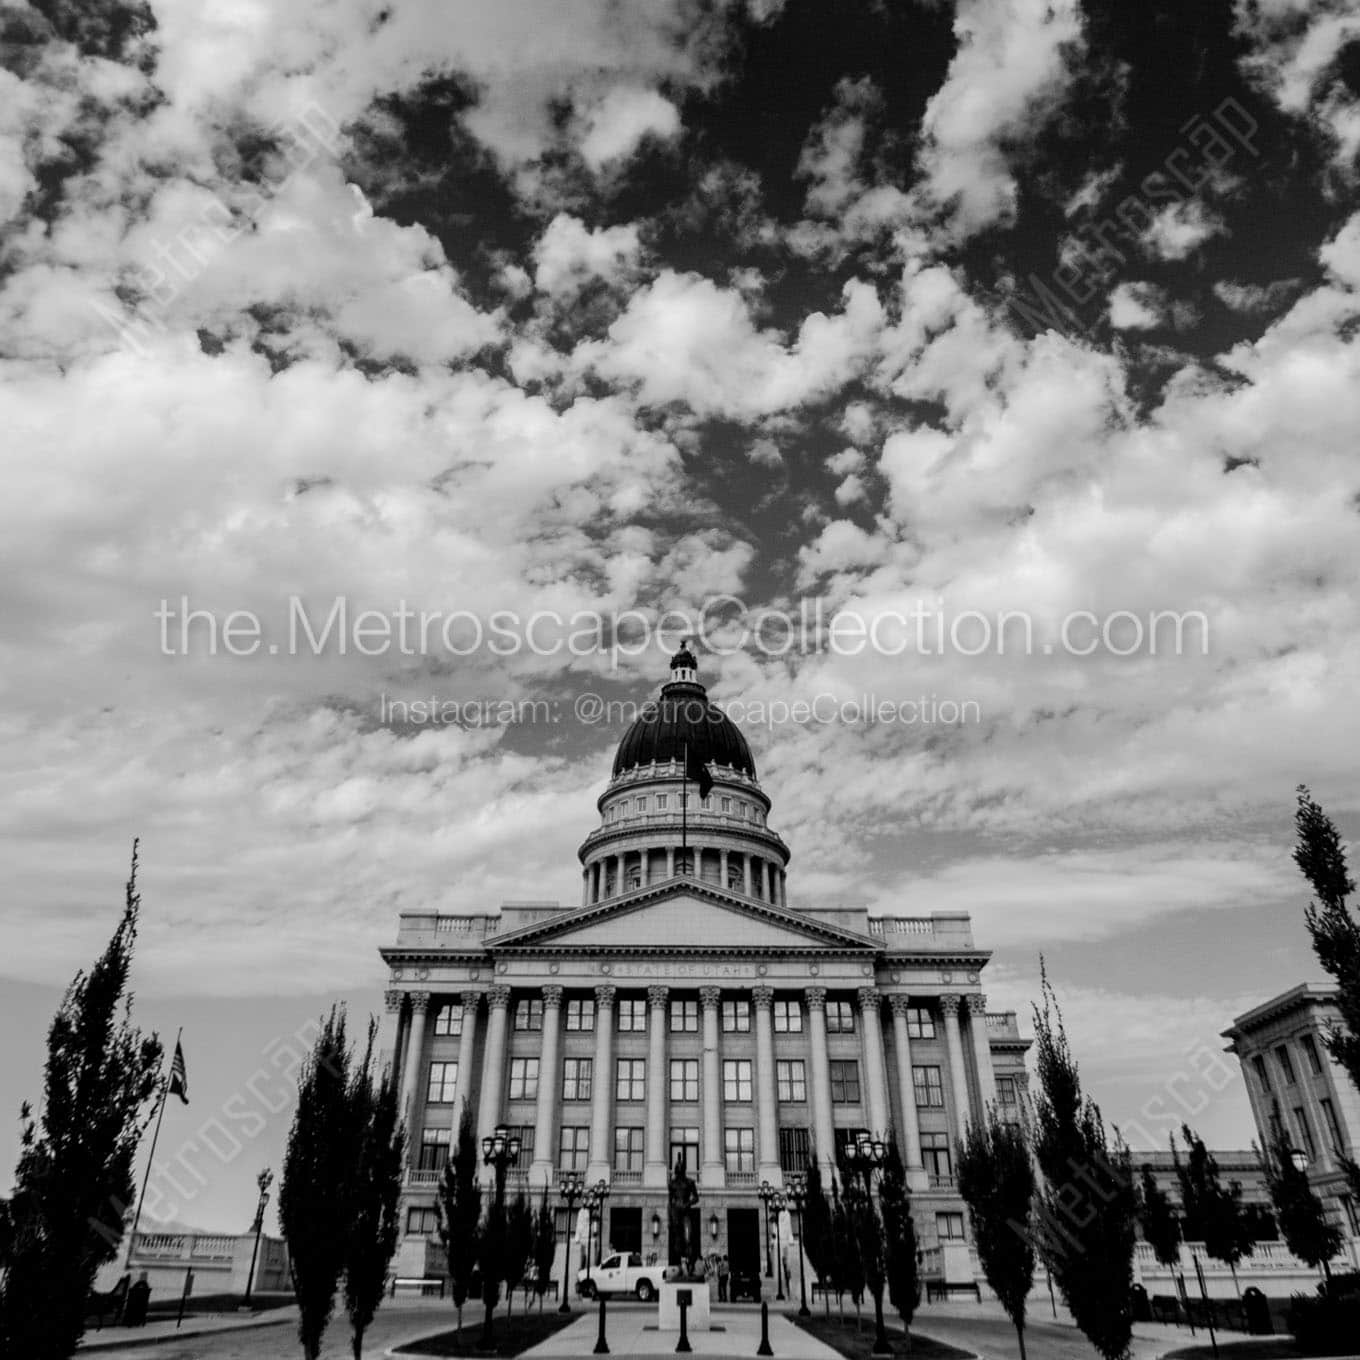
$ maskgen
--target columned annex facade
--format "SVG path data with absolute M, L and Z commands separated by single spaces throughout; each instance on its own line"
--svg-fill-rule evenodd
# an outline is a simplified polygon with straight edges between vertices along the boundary
M 465 1101 L 474 1113 L 479 1138 L 501 1122 L 516 1128 L 524 1150 L 507 1186 L 537 1196 L 567 1169 L 611 1185 L 601 1230 L 603 1247 L 664 1254 L 667 1176 L 679 1155 L 699 1185 L 705 1246 L 742 1262 L 764 1255 L 765 1222 L 756 1191 L 819 1158 L 829 1172 L 839 1143 L 861 1131 L 894 1132 L 907 1166 L 926 1271 L 958 1277 L 970 1268 L 966 1216 L 954 1183 L 954 1146 L 967 1122 L 993 1101 L 1018 1114 L 1026 1092 L 1024 1050 L 1013 1013 L 988 1013 L 981 977 L 990 954 L 975 946 L 966 914 L 870 918 L 864 908 L 788 900 L 789 849 L 768 824 L 770 807 L 744 737 L 708 700 L 691 653 L 682 648 L 658 700 L 634 722 L 620 743 L 596 827 L 581 844 L 582 903 L 512 902 L 489 914 L 402 914 L 396 944 L 380 951 L 389 969 L 387 1051 L 398 1075 L 410 1146 L 398 1276 L 439 1274 L 442 1264 L 433 1208 L 436 1186 Z M 704 764 L 714 785 L 703 800 L 684 769 Z

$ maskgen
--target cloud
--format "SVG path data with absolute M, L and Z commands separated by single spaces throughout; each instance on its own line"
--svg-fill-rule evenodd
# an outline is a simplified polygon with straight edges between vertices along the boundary
M 1184 260 L 1207 240 L 1224 230 L 1224 221 L 1199 200 L 1191 200 L 1181 203 L 1171 204 L 1157 212 L 1140 238 L 1141 243 L 1151 258 L 1166 260 Z
M 595 172 L 634 154 L 646 138 L 670 141 L 679 134 L 681 127 L 679 112 L 675 105 L 655 90 L 631 88 L 614 88 L 581 116 L 582 133 L 579 148 L 583 160 Z
M 1145 283 L 1121 283 L 1111 295 L 1109 308 L 1111 325 L 1116 329 L 1123 330 L 1151 329 L 1164 324 L 1164 310 L 1167 305 L 1165 294 L 1155 286 Z
M 533 249 L 535 264 L 534 284 L 539 291 L 552 295 L 570 295 L 595 279 L 613 286 L 629 278 L 638 266 L 642 248 L 637 227 L 631 224 L 590 230 L 579 219 L 566 214 L 558 214 L 548 225 Z

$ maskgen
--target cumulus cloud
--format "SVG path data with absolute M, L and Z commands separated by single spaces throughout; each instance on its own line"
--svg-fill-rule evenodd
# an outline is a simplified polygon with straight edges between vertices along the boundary
M 649 137 L 668 142 L 679 134 L 681 126 L 679 112 L 675 105 L 654 89 L 615 88 L 581 116 L 582 133 L 579 145 L 580 154 L 588 166 L 596 172 L 635 153 L 642 142 Z
M 1123 330 L 1151 329 L 1164 323 L 1164 315 L 1167 303 L 1164 293 L 1155 286 L 1145 283 L 1122 283 L 1111 294 L 1109 309 L 1111 325 L 1116 329 Z

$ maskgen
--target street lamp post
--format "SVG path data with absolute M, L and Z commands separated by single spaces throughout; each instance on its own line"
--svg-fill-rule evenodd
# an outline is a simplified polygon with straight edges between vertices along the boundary
M 262 1232 L 265 1211 L 269 1198 L 269 1190 L 273 1180 L 272 1169 L 266 1168 L 257 1176 L 258 1201 L 253 1226 L 255 1237 L 244 1297 L 244 1306 L 249 1307 L 251 1302 L 254 1276 Z
M 772 1259 L 771 1236 L 771 1226 L 774 1225 L 774 1235 L 777 1239 L 778 1218 L 785 1206 L 784 1196 L 778 1188 L 773 1186 L 767 1181 L 762 1181 L 757 1193 L 766 1210 L 766 1278 L 775 1275 L 777 1284 L 776 1301 L 784 1301 L 782 1260 Z M 778 1270 L 773 1269 L 777 1262 Z
M 573 1207 L 584 1191 L 583 1177 L 580 1172 L 570 1171 L 563 1173 L 559 1182 L 559 1196 L 565 1203 L 567 1211 L 566 1239 L 564 1245 L 564 1269 L 561 1300 L 558 1309 L 559 1313 L 568 1314 L 572 1311 L 568 1302 L 571 1272 L 571 1255 L 570 1250 L 573 1215 Z
M 757 1195 L 765 1209 L 766 1215 L 766 1234 L 765 1238 L 766 1252 L 765 1275 L 768 1279 L 773 1273 L 772 1264 L 769 1227 L 770 1221 L 770 1207 L 772 1199 L 778 1192 L 766 1179 L 760 1183 Z
M 807 1304 L 806 1281 L 806 1264 L 804 1238 L 804 1223 L 803 1212 L 807 1199 L 806 1177 L 801 1173 L 794 1173 L 787 1178 L 785 1192 L 790 1205 L 797 1216 L 799 1248 L 800 1280 L 800 1306 L 798 1316 L 806 1317 L 811 1314 Z
M 584 1192 L 583 1205 L 588 1213 L 588 1228 L 586 1250 L 586 1284 L 590 1285 L 593 1249 L 594 1227 L 597 1215 L 601 1226 L 601 1236 L 603 1224 L 603 1206 L 610 1193 L 610 1185 L 602 1178 Z
M 507 1125 L 498 1124 L 493 1133 L 482 1138 L 483 1163 L 493 1168 L 495 1191 L 492 1215 L 493 1231 L 503 1237 L 503 1213 L 506 1176 L 510 1166 L 518 1162 L 521 1146 L 519 1137 L 511 1134 Z M 493 1345 L 493 1305 L 491 1301 L 499 1285 L 484 1268 L 483 1287 L 485 1310 L 481 1345 L 488 1349 Z M 492 1266 L 500 1263 L 488 1262 Z
M 872 1214 L 873 1209 L 872 1186 L 873 1173 L 884 1165 L 888 1151 L 886 1143 L 881 1137 L 874 1137 L 866 1132 L 845 1147 L 845 1155 L 847 1166 L 851 1172 L 862 1176 L 866 1210 Z M 891 1354 L 891 1349 L 886 1333 L 882 1305 L 882 1289 L 875 1294 L 875 1314 L 876 1330 L 873 1354 Z

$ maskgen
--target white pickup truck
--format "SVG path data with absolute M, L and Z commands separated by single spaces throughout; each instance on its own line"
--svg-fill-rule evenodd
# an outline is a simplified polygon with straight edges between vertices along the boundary
M 666 1267 L 662 1264 L 643 1265 L 640 1253 L 617 1252 L 605 1258 L 588 1272 L 583 1269 L 577 1273 L 577 1290 L 584 1298 L 592 1298 L 602 1295 L 632 1294 L 641 1302 L 648 1302 L 658 1295 Z

